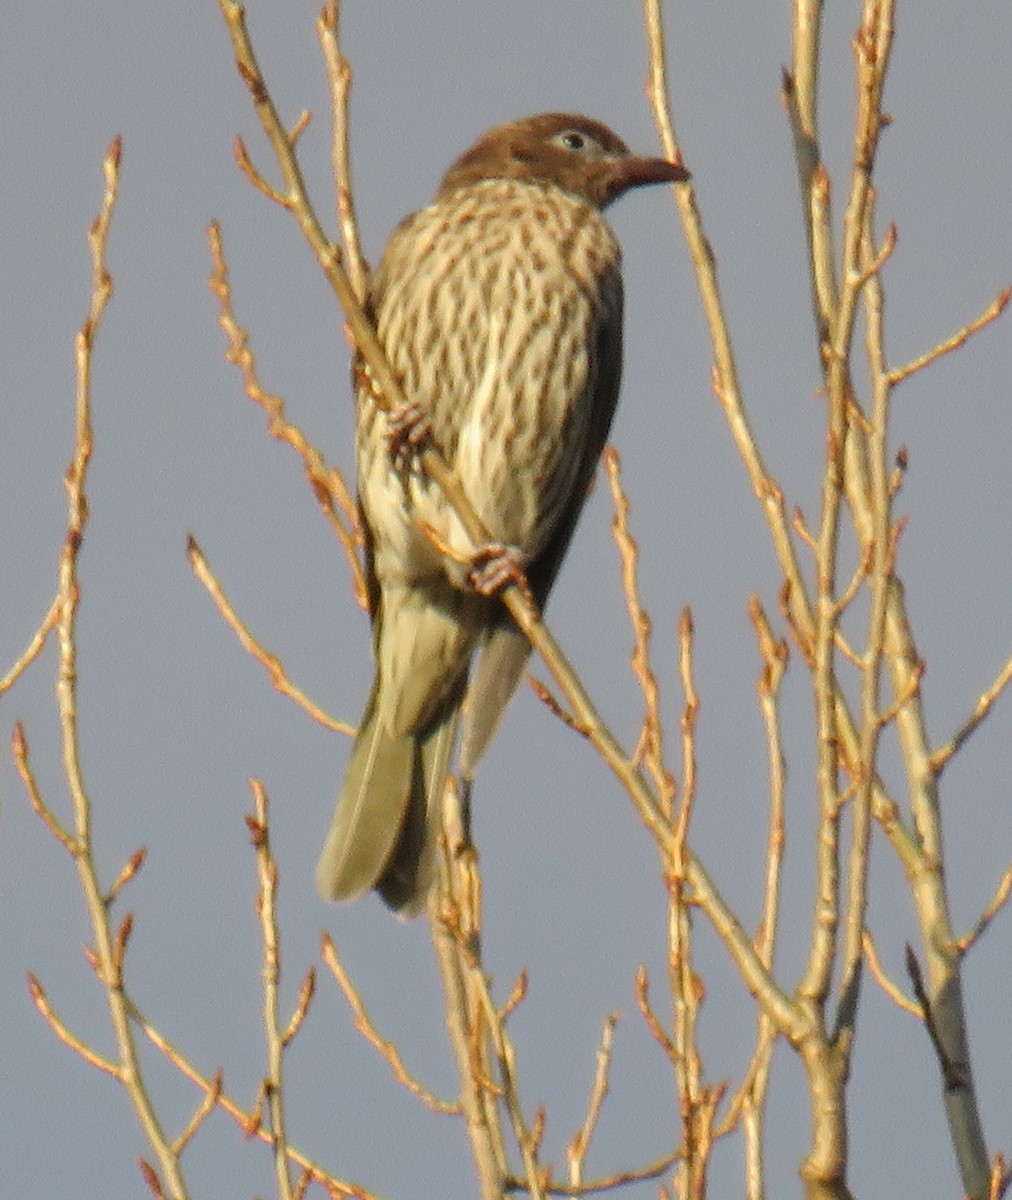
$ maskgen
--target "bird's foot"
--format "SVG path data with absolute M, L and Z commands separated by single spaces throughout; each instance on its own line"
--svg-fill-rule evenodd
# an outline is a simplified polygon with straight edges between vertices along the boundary
M 483 546 L 472 556 L 469 574 L 469 582 L 481 596 L 494 596 L 511 584 L 515 584 L 533 602 L 526 576 L 527 556 L 516 546 L 495 542 Z
M 391 409 L 386 416 L 388 446 L 392 461 L 397 469 L 406 470 L 431 435 L 431 422 L 427 413 L 417 404 L 409 403 Z

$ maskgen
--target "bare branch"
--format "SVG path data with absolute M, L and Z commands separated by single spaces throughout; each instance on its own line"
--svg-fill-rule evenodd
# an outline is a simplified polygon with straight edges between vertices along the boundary
M 181 1154 L 197 1134 L 209 1115 L 213 1112 L 219 1101 L 223 1090 L 224 1082 L 224 1073 L 220 1069 L 214 1076 L 212 1089 L 204 1094 L 187 1125 L 173 1143 L 173 1148 L 177 1154 Z
M 650 1002 L 649 995 L 649 980 L 646 968 L 642 963 L 637 970 L 635 985 L 635 992 L 638 1008 L 651 1034 L 671 1064 L 675 1067 L 677 1059 L 677 1050 L 673 1041 L 663 1027 Z
M 27 749 L 21 732 L 23 777 L 37 812 L 73 856 L 93 933 L 96 974 L 103 988 L 116 1042 L 118 1061 L 115 1068 L 75 1040 L 66 1042 L 96 1066 L 116 1075 L 122 1084 L 156 1157 L 171 1200 L 184 1200 L 187 1191 L 177 1156 L 163 1130 L 147 1090 L 130 1023 L 129 1004 L 122 982 L 125 955 L 133 920 L 128 914 L 114 934 L 110 924 L 108 893 L 101 887 L 92 851 L 91 803 L 82 773 L 78 717 L 77 621 L 80 603 L 79 558 L 88 520 L 87 481 L 93 446 L 91 411 L 93 353 L 102 318 L 114 291 L 106 260 L 107 244 L 118 193 L 122 146 L 118 137 L 109 145 L 103 163 L 104 187 L 101 208 L 87 235 L 92 263 L 90 308 L 75 341 L 77 371 L 74 452 L 65 479 L 68 508 L 66 532 L 58 563 L 56 635 L 59 645 L 56 688 L 61 737 L 63 768 L 73 812 L 74 834 L 63 829 L 40 799 L 27 766 Z M 59 1036 L 61 1027 L 53 1020 L 49 1021 Z M 37 1002 L 44 1002 L 44 994 L 38 989 Z
M 302 984 L 296 1006 L 290 1019 L 282 1035 L 282 1044 L 287 1047 L 297 1035 L 309 1011 L 315 992 L 316 971 L 311 966 L 307 971 Z
M 333 127 L 332 142 L 332 159 L 334 171 L 337 203 L 337 213 L 349 275 L 354 293 L 360 304 L 365 303 L 368 269 L 362 254 L 351 186 L 348 103 L 352 81 L 352 70 L 342 51 L 339 33 L 340 0 L 326 0 L 318 20 L 317 27 L 330 85 Z
M 550 1195 L 580 1197 L 606 1193 L 632 1183 L 654 1180 L 662 1176 L 680 1161 L 683 1155 L 680 1149 L 664 1155 L 660 1158 L 642 1167 L 617 1172 L 573 1186 L 551 1182 L 546 1185 L 545 1192 Z
M 970 931 L 956 941 L 955 947 L 961 956 L 965 956 L 1008 902 L 1012 891 L 1012 865 L 1004 873 L 989 904 L 974 924 Z
M 66 828 L 43 799 L 29 760 L 29 748 L 23 725 L 19 721 L 15 726 L 12 739 L 12 750 L 16 768 L 24 786 L 32 808 L 53 835 L 64 847 L 71 856 L 75 857 L 80 853 L 81 847 L 80 843 Z
M 106 895 L 106 903 L 110 905 L 117 899 L 120 893 L 137 875 L 143 866 L 148 852 L 146 846 L 141 846 L 131 855 L 110 887 Z
M 174 1044 L 165 1037 L 144 1015 L 133 1002 L 127 1000 L 130 1016 L 149 1040 L 181 1074 L 203 1092 L 205 1096 L 214 1095 L 216 1106 L 229 1115 L 246 1136 L 255 1137 L 270 1147 L 273 1143 L 272 1132 L 263 1128 L 258 1110 L 246 1110 L 223 1090 L 223 1079 L 219 1070 L 213 1077 L 204 1076 Z M 291 1162 L 309 1174 L 311 1178 L 336 1194 L 370 1198 L 372 1194 L 360 1186 L 334 1176 L 300 1150 L 289 1145 L 288 1155 Z
M 538 699 L 557 718 L 566 726 L 585 739 L 589 737 L 588 731 L 580 727 L 572 716 L 566 711 L 544 683 L 532 675 L 528 673 L 525 678 Z
M 259 917 L 263 950 L 263 964 L 261 974 L 264 992 L 263 1014 L 267 1061 L 267 1075 L 264 1082 L 269 1109 L 276 1183 L 280 1200 L 293 1200 L 293 1186 L 289 1170 L 288 1145 L 284 1100 L 284 1055 L 286 1044 L 280 1028 L 279 1005 L 279 989 L 281 977 L 280 935 L 276 916 L 276 899 L 278 883 L 278 868 L 270 848 L 267 793 L 259 780 L 250 780 L 254 804 L 254 817 L 247 820 L 251 828 L 255 827 L 254 841 L 258 881 L 256 908 Z
M 609 1070 L 613 1051 L 614 1033 L 619 1017 L 619 1013 L 612 1013 L 605 1019 L 600 1046 L 596 1054 L 597 1065 L 583 1125 L 574 1135 L 567 1148 L 567 1157 L 569 1164 L 569 1182 L 574 1189 L 582 1183 L 584 1161 L 599 1119 L 604 1100 L 609 1090 Z
M 866 928 L 863 938 L 863 948 L 866 960 L 872 972 L 872 976 L 897 1007 L 920 1020 L 923 1020 L 923 1010 L 917 1002 L 909 999 L 899 986 L 887 974 L 878 955 L 874 940 L 870 932 Z
M 209 566 L 201 548 L 191 534 L 187 540 L 187 556 L 195 576 L 204 585 L 216 607 L 236 636 L 243 649 L 265 667 L 276 690 L 293 700 L 313 719 L 330 730 L 354 736 L 354 727 L 345 722 L 338 721 L 322 710 L 300 689 L 291 682 L 280 659 L 261 645 L 235 611 L 219 582 Z
M 268 434 L 291 447 L 300 458 L 317 502 L 341 543 L 352 573 L 354 594 L 361 607 L 367 608 L 367 590 L 359 557 L 362 537 L 359 527 L 357 505 L 340 471 L 327 465 L 321 453 L 307 441 L 301 430 L 286 420 L 284 402 L 280 397 L 266 392 L 260 382 L 247 331 L 238 324 L 233 309 L 231 290 L 220 229 L 213 221 L 207 231 L 214 269 L 207 285 L 219 302 L 219 322 L 228 342 L 227 359 L 239 367 L 247 396 L 264 411 L 268 419 Z
M 50 633 L 56 626 L 59 613 L 59 600 L 54 599 L 47 614 L 38 628 L 32 636 L 26 648 L 0 682 L 0 696 L 10 689 L 41 652 Z
M 479 944 L 481 888 L 474 885 L 477 871 L 473 862 L 466 863 L 454 856 L 449 846 L 457 840 L 461 824 L 456 792 L 448 788 L 444 819 L 447 836 L 441 841 L 440 886 L 432 891 L 429 903 L 430 930 L 446 998 L 447 1026 L 460 1077 L 460 1102 L 479 1181 L 481 1200 L 501 1200 L 509 1170 L 495 1092 L 487 1086 L 486 1040 L 479 1030 L 480 1010 L 472 1004 L 469 986 L 471 970 Z
M 396 1044 L 380 1036 L 369 1016 L 360 994 L 351 981 L 340 959 L 335 945 L 329 934 L 323 934 L 321 941 L 321 952 L 324 960 L 345 996 L 354 1016 L 356 1029 L 380 1054 L 389 1065 L 397 1082 L 415 1095 L 432 1111 L 452 1115 L 460 1115 L 461 1105 L 439 1099 L 419 1082 L 405 1067 L 399 1050 Z
M 889 386 L 894 386 L 965 344 L 972 336 L 1000 317 L 1007 307 L 1012 296 L 1012 288 L 1005 288 L 979 317 L 971 321 L 950 338 L 939 344 L 929 351 L 901 367 L 893 368 L 888 374 Z
M 92 1066 L 110 1075 L 121 1083 L 125 1083 L 123 1071 L 119 1065 L 99 1055 L 90 1047 L 74 1035 L 57 1015 L 51 1005 L 45 991 L 37 977 L 30 972 L 27 977 L 31 999 L 36 1008 L 45 1019 L 59 1040 Z
M 604 452 L 603 461 L 615 508 L 611 529 L 620 553 L 622 584 L 634 637 L 632 667 L 643 695 L 644 712 L 640 742 L 644 749 L 644 759 L 653 782 L 660 809 L 667 819 L 671 819 L 676 791 L 676 782 L 664 762 L 663 730 L 660 712 L 660 689 L 650 661 L 650 639 L 652 628 L 650 617 L 641 605 L 637 575 L 638 547 L 632 535 L 629 522 L 630 505 L 621 483 L 621 460 L 616 449 L 609 445 Z
M 971 714 L 946 745 L 936 751 L 931 757 L 931 764 L 936 776 L 940 776 L 943 769 L 987 717 L 997 701 L 1012 680 L 1012 657 L 1005 664 L 992 684 L 979 698 Z
M 292 209 L 292 201 L 280 193 L 269 185 L 253 163 L 250 157 L 244 141 L 241 136 L 237 136 L 234 143 L 234 156 L 238 167 L 246 176 L 252 185 L 271 201 L 286 209 Z

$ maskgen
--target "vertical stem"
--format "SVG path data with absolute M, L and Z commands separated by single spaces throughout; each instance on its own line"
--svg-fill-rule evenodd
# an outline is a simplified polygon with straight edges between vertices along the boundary
M 59 561 L 57 634 L 59 646 L 57 693 L 61 727 L 64 771 L 73 808 L 76 839 L 74 856 L 93 931 L 99 979 L 105 989 L 124 1084 L 144 1132 L 156 1154 L 171 1196 L 179 1200 L 188 1195 L 177 1155 L 167 1138 L 147 1093 L 130 1022 L 130 1014 L 122 977 L 125 935 L 117 942 L 110 928 L 109 902 L 101 887 L 93 857 L 91 807 L 81 768 L 77 705 L 77 617 L 80 598 L 78 559 L 87 523 L 88 510 L 86 485 L 93 444 L 91 417 L 91 374 L 92 350 L 102 316 L 114 289 L 105 261 L 105 247 L 118 192 L 121 147 L 118 137 L 108 149 L 104 162 L 105 189 L 101 211 L 88 236 L 94 269 L 90 310 L 76 341 L 77 375 L 75 453 L 65 479 L 68 502 L 68 530 Z
M 708 1097 L 702 1082 L 702 1068 L 697 1041 L 700 1001 L 698 984 L 692 965 L 691 924 L 685 886 L 685 842 L 696 791 L 695 726 L 699 702 L 695 687 L 692 657 L 693 629 L 690 609 L 685 607 L 680 618 L 680 671 L 685 699 L 682 721 L 683 743 L 682 787 L 671 851 L 668 927 L 669 984 L 674 1004 L 673 1039 L 676 1052 L 675 1068 L 680 1104 L 683 1155 L 676 1170 L 679 1194 L 686 1200 L 702 1200 L 705 1194 L 708 1163 L 709 1140 L 703 1136 L 708 1115 Z
M 293 1200 L 293 1191 L 289 1168 L 283 1085 L 284 1043 L 280 1026 L 279 993 L 281 974 L 280 940 L 276 912 L 276 897 L 278 882 L 277 865 L 270 850 L 268 816 L 268 798 L 261 782 L 255 779 L 251 784 L 254 801 L 255 817 L 248 820 L 256 850 L 258 889 L 256 907 L 260 922 L 263 947 L 262 979 L 264 994 L 263 1018 L 267 1053 L 267 1072 L 265 1087 L 279 1200 Z

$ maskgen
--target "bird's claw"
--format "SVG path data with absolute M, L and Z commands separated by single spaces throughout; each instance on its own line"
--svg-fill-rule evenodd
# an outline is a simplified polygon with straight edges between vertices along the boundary
M 406 469 L 431 435 L 431 422 L 427 413 L 417 404 L 407 403 L 389 411 L 386 419 L 389 452 L 396 468 Z
M 516 546 L 493 542 L 483 546 L 472 556 L 469 582 L 479 594 L 485 596 L 494 596 L 511 584 L 517 585 L 528 599 L 532 599 L 526 576 L 527 556 Z

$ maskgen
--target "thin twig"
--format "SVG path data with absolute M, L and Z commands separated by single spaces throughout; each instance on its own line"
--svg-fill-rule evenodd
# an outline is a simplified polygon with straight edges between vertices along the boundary
M 679 620 L 679 672 L 685 701 L 680 724 L 682 735 L 682 789 L 675 827 L 672 858 L 676 874 L 681 875 L 689 826 L 697 792 L 697 777 L 696 733 L 700 702 L 696 687 L 693 658 L 694 628 L 691 609 L 686 605 L 681 612 Z
M 718 282 L 716 258 L 705 235 L 691 183 L 677 185 L 675 191 L 714 350 L 713 390 L 725 413 L 728 426 L 770 530 L 777 558 L 785 578 L 785 615 L 798 646 L 807 657 L 814 642 L 814 615 L 805 578 L 799 563 L 782 491 L 762 459 L 745 409 Z M 671 158 L 679 151 L 667 107 L 664 41 L 660 0 L 644 0 L 650 67 L 648 95 L 666 154 Z M 897 806 L 877 779 L 873 794 L 876 815 L 907 868 L 913 868 L 919 851 L 912 833 L 899 818 Z M 856 772 L 859 759 L 858 734 L 842 692 L 836 694 L 838 733 L 847 771 Z M 818 45 L 817 21 L 822 5 L 815 0 L 796 0 L 796 33 L 804 20 L 808 26 L 807 38 Z M 802 122 L 808 138 L 814 135 L 814 115 Z M 814 81 L 816 64 L 804 67 Z
M 550 712 L 565 725 L 579 735 L 585 739 L 589 736 L 586 730 L 581 728 L 573 717 L 566 711 L 544 683 L 534 676 L 528 673 L 525 677 L 528 683 L 538 700 L 545 705 Z
M 914 862 L 919 849 L 896 817 L 895 806 L 867 765 L 867 741 L 858 734 L 835 675 L 833 658 L 838 639 L 838 613 L 832 613 L 836 547 L 839 538 L 842 499 L 854 494 L 854 449 L 867 425 L 855 397 L 848 364 L 861 292 L 889 257 L 890 238 L 879 260 L 870 263 L 861 255 L 872 205 L 871 173 L 882 124 L 881 101 L 892 33 L 890 0 L 866 5 L 855 42 L 858 94 L 854 157 L 844 218 L 841 281 L 836 280 L 830 180 L 823 163 L 818 130 L 818 62 L 820 51 L 822 6 L 819 0 L 796 0 L 794 7 L 794 60 L 792 74 L 785 77 L 784 96 L 792 125 L 809 250 L 816 336 L 821 350 L 829 411 L 826 467 L 817 559 L 818 591 L 815 630 L 798 597 L 791 593 L 793 623 L 801 629 L 804 645 L 810 646 L 818 713 L 820 808 L 818 909 L 813 924 L 813 949 L 802 990 L 821 1015 L 835 962 L 837 929 L 840 917 L 839 864 L 839 818 L 844 800 L 837 777 L 837 763 L 866 786 L 867 803 L 886 828 L 905 862 Z M 846 1139 L 840 1093 L 850 1040 L 829 1044 L 821 1030 L 803 1050 L 812 1095 L 813 1135 L 810 1154 L 801 1171 L 805 1178 L 831 1189 L 842 1182 L 846 1166 Z M 859 833 L 857 855 L 851 859 L 851 908 L 862 906 L 863 877 L 857 865 L 866 862 L 865 837 Z M 857 976 L 847 979 L 846 996 L 856 1004 Z M 845 925 L 845 955 L 852 955 L 851 925 Z M 862 528 L 858 544 L 869 545 L 873 537 Z
M 596 1070 L 583 1124 L 571 1140 L 567 1148 L 567 1157 L 569 1164 L 569 1181 L 571 1186 L 578 1188 L 582 1181 L 584 1162 L 599 1119 L 604 1100 L 609 1090 L 609 1072 L 613 1050 L 614 1034 L 619 1018 L 619 1013 L 612 1013 L 606 1019 L 603 1026 L 601 1041 L 596 1057 Z
M 665 1174 L 682 1159 L 682 1152 L 679 1148 L 642 1167 L 617 1172 L 587 1181 L 576 1186 L 553 1182 L 547 1183 L 545 1187 L 546 1195 L 575 1197 L 596 1195 L 612 1191 L 632 1183 L 654 1180 Z M 518 1180 L 507 1180 L 512 1190 L 520 1190 L 524 1188 L 523 1182 Z
M 361 305 L 365 303 L 368 269 L 362 254 L 351 184 L 349 133 L 349 97 L 353 77 L 351 67 L 343 53 L 339 32 L 340 0 L 326 0 L 318 20 L 317 27 L 331 91 L 332 125 L 332 160 L 334 172 L 338 220 L 349 278 L 355 295 Z
M 224 1091 L 220 1072 L 209 1078 L 196 1069 L 181 1051 L 150 1022 L 133 1002 L 128 1000 L 130 1016 L 148 1039 L 180 1073 L 203 1092 L 205 1096 L 214 1094 L 216 1106 L 229 1115 L 246 1136 L 254 1136 L 270 1147 L 273 1141 L 271 1130 L 265 1129 L 254 1111 L 247 1110 Z M 336 1194 L 368 1198 L 372 1193 L 349 1181 L 338 1179 L 302 1152 L 289 1145 L 288 1155 L 292 1163 L 309 1173 L 313 1179 Z
M 269 1109 L 276 1183 L 280 1200 L 293 1200 L 293 1188 L 289 1167 L 284 1098 L 284 1059 L 285 1045 L 280 1027 L 279 1006 L 279 989 L 281 978 L 281 960 L 280 939 L 276 911 L 278 868 L 270 849 L 267 794 L 260 780 L 250 780 L 255 815 L 247 820 L 255 850 L 258 881 L 256 908 L 259 919 L 263 949 L 262 983 L 264 995 L 263 1012 L 265 1040 L 267 1055 L 267 1074 L 264 1081 Z
M 202 550 L 194 537 L 190 534 L 187 539 L 187 555 L 192 571 L 208 592 L 218 610 L 235 635 L 243 649 L 265 667 L 276 690 L 291 699 L 313 719 L 330 730 L 354 736 L 355 728 L 328 715 L 300 689 L 291 682 L 280 659 L 261 645 L 238 615 L 210 567 Z
M 287 1047 L 297 1035 L 309 1011 L 315 992 L 316 971 L 314 967 L 309 967 L 301 985 L 296 1005 L 288 1024 L 282 1034 L 282 1044 Z
M 117 1064 L 101 1056 L 84 1042 L 73 1034 L 55 1012 L 41 983 L 34 974 L 29 973 L 27 977 L 32 1002 L 50 1026 L 57 1038 L 92 1066 L 110 1075 L 121 1083 L 125 1082 L 123 1069 Z
M 786 839 L 784 804 L 786 765 L 780 725 L 779 694 L 788 663 L 787 641 L 775 637 L 758 596 L 753 595 L 749 602 L 749 615 L 755 630 L 763 665 L 757 683 L 757 692 L 766 733 L 770 805 L 762 923 L 756 937 L 757 951 L 765 964 L 772 969 L 779 923 L 783 857 Z M 756 1047 L 741 1084 L 729 1101 L 727 1111 L 714 1136 L 720 1137 L 731 1131 L 741 1119 L 745 1146 L 745 1183 L 748 1200 L 757 1200 L 764 1195 L 765 1166 L 762 1135 L 770 1072 L 777 1035 L 774 1025 L 763 1009 L 758 1008 Z
M 463 881 L 463 896 L 459 898 L 455 885 L 463 871 L 454 871 L 454 859 L 446 838 L 441 843 L 439 887 L 432 889 L 429 902 L 430 929 L 446 1000 L 447 1027 L 460 1078 L 460 1103 L 478 1176 L 481 1200 L 501 1200 L 508 1171 L 505 1147 L 496 1099 L 485 1086 L 484 1039 L 478 1040 L 477 1022 L 471 1008 L 468 992 L 469 963 L 479 944 L 477 931 L 480 926 L 480 910 L 471 906 L 480 902 L 480 888 L 476 891 Z M 470 937 L 462 930 L 459 908 L 462 901 L 470 910 L 466 919 L 475 936 Z M 459 820 L 459 811 L 453 811 L 454 820 Z
M 837 561 L 844 482 L 844 447 L 847 436 L 848 380 L 843 358 L 831 358 L 826 375 L 828 409 L 820 523 L 815 545 L 816 580 L 812 680 L 816 712 L 816 774 L 819 802 L 819 823 L 816 854 L 816 896 L 811 928 L 809 961 L 798 991 L 813 1008 L 820 1025 L 835 962 L 839 921 L 839 824 L 840 816 L 838 730 L 836 659 L 836 633 L 840 610 L 837 594 Z M 810 197 L 810 219 L 813 249 L 811 269 L 815 278 L 826 255 L 820 252 L 821 241 L 830 231 L 828 176 L 821 164 L 816 170 Z M 848 308 L 846 329 L 836 332 L 827 324 L 831 340 L 843 340 L 848 334 L 854 311 Z M 815 289 L 820 295 L 825 288 L 818 282 Z
M 0 682 L 0 696 L 9 690 L 17 680 L 38 656 L 43 648 L 50 632 L 55 628 L 59 614 L 59 598 L 54 598 L 49 610 L 38 628 L 32 636 L 26 648 Z
M 458 1115 L 462 1112 L 460 1104 L 441 1100 L 421 1084 L 405 1067 L 399 1050 L 395 1043 L 381 1037 L 371 1019 L 360 994 L 351 981 L 340 959 L 335 945 L 329 934 L 324 934 L 321 939 L 321 954 L 339 986 L 352 1010 L 356 1029 L 380 1054 L 389 1065 L 397 1082 L 415 1095 L 432 1111 L 452 1115 Z
M 903 366 L 890 370 L 888 376 L 889 386 L 894 386 L 965 344 L 972 336 L 1000 317 L 1007 307 L 1012 296 L 1012 288 L 1005 288 L 979 317 L 971 321 L 950 338 L 938 344 L 934 348 Z
M 213 1078 L 213 1089 L 204 1094 L 187 1125 L 174 1141 L 173 1148 L 177 1154 L 181 1154 L 196 1135 L 209 1116 L 213 1112 L 219 1101 L 224 1085 L 224 1073 L 220 1068 Z
M 630 503 L 622 485 L 620 456 L 615 448 L 609 444 L 604 451 L 603 461 L 615 509 L 611 529 L 620 553 L 622 585 L 634 638 L 632 669 L 639 683 L 644 703 L 644 711 L 640 740 L 646 765 L 652 779 L 660 808 L 667 818 L 671 819 L 676 791 L 675 779 L 664 763 L 663 725 L 660 714 L 660 689 L 650 658 L 651 619 L 641 604 L 637 574 L 638 547 L 630 528 Z
M 902 681 L 903 689 L 896 697 L 891 705 L 880 713 L 878 717 L 879 724 L 884 727 L 896 722 L 913 703 L 919 700 L 921 684 L 927 666 L 922 659 L 906 663 L 907 670 Z
M 650 1002 L 649 995 L 649 977 L 645 966 L 641 964 L 637 969 L 635 984 L 635 994 L 638 1008 L 651 1034 L 671 1064 L 675 1067 L 677 1059 L 677 1050 L 672 1039 L 663 1027 Z
M 980 696 L 971 714 L 955 733 L 947 744 L 935 752 L 931 757 L 931 766 L 937 776 L 988 716 L 996 702 L 1012 680 L 1012 657 L 1005 664 L 990 687 Z
M 104 186 L 102 206 L 87 235 L 93 265 L 90 308 L 75 342 L 77 373 L 74 454 L 65 478 L 68 507 L 67 530 L 59 558 L 56 629 L 59 647 L 56 690 L 61 733 L 63 767 L 73 812 L 74 832 L 72 844 L 64 843 L 73 855 L 93 934 L 98 978 L 103 986 L 117 1048 L 119 1077 L 155 1154 L 171 1200 L 183 1200 L 188 1195 L 179 1162 L 150 1099 L 130 1022 L 128 1002 L 122 983 L 123 961 L 130 925 L 128 917 L 115 935 L 111 929 L 109 909 L 93 857 L 91 806 L 82 771 L 78 719 L 77 621 L 80 601 L 79 558 L 88 520 L 86 486 L 93 445 L 91 410 L 92 355 L 102 318 L 113 293 L 113 282 L 106 263 L 106 249 L 117 198 L 122 147 L 118 137 L 110 145 L 103 160 Z
M 543 1121 L 536 1120 L 529 1125 L 524 1115 L 520 1101 L 514 1047 L 497 1015 L 487 980 L 481 972 L 473 972 L 473 982 L 477 984 L 477 991 L 482 1003 L 498 1065 L 500 1083 L 499 1088 L 524 1165 L 526 1187 L 531 1200 L 544 1200 L 547 1172 L 540 1164 L 538 1155 L 540 1138 L 539 1125 L 543 1128 Z
M 994 894 L 990 902 L 970 930 L 955 942 L 955 948 L 961 956 L 965 956 L 1008 902 L 1012 891 L 1012 865 L 1003 874 Z
M 923 1008 L 915 1001 L 910 999 L 886 972 L 879 957 L 875 943 L 870 931 L 865 929 L 863 939 L 863 948 L 866 961 L 872 973 L 872 976 L 897 1007 L 920 1020 L 923 1020 Z
M 146 846 L 141 846 L 131 855 L 106 893 L 106 903 L 110 905 L 116 900 L 124 888 L 136 877 L 146 861 L 148 851 Z
M 12 751 L 16 769 L 21 779 L 32 808 L 53 835 L 73 858 L 81 851 L 81 844 L 56 816 L 43 799 L 30 762 L 29 747 L 22 722 L 17 722 L 14 728 L 12 740 Z
M 875 255 L 872 240 L 874 205 L 872 197 L 866 204 L 864 218 L 866 225 L 860 247 L 866 322 L 866 343 L 872 391 L 871 415 L 865 431 L 870 482 L 870 527 L 872 538 L 861 556 L 866 563 L 870 599 L 865 653 L 861 661 L 861 762 L 852 805 L 853 822 L 844 923 L 844 940 L 840 987 L 841 1000 L 833 1036 L 854 1037 L 863 958 L 863 935 L 866 921 L 869 863 L 872 832 L 872 791 L 883 724 L 879 717 L 881 678 L 887 631 L 888 597 L 895 567 L 896 547 L 892 526 L 887 437 L 891 388 L 885 370 L 883 290 L 877 265 L 883 254 Z
M 891 677 L 896 712 L 879 718 L 883 725 L 893 718 L 907 778 L 918 842 L 901 848 L 895 837 L 896 824 L 886 825 L 879 804 L 875 800 L 875 814 L 904 860 L 920 924 L 932 1026 L 943 1048 L 939 1061 L 962 1066 L 958 1088 L 943 1071 L 943 1102 L 966 1193 L 978 1200 L 987 1193 L 990 1162 L 973 1084 L 959 957 L 955 950 L 944 870 L 941 808 L 920 688 L 921 663 L 900 584 L 893 580 L 888 591 L 884 655 Z M 857 220 L 870 196 L 870 174 L 880 131 L 887 122 L 880 106 L 893 35 L 893 0 L 866 0 L 860 29 L 854 43 L 858 63 L 859 125 L 851 194 L 851 210 L 856 218 L 845 232 L 845 245 L 851 246 L 859 230 L 868 226 Z M 851 436 L 847 442 L 847 498 L 860 544 L 872 539 L 871 483 L 868 445 L 863 437 Z
M 247 396 L 264 411 L 268 419 L 268 434 L 291 447 L 300 458 L 318 504 L 339 539 L 352 573 L 354 595 L 361 607 L 367 608 L 367 590 L 359 555 L 362 540 L 356 503 L 340 471 L 328 466 L 321 453 L 308 442 L 301 430 L 286 420 L 284 400 L 265 391 L 260 382 L 247 331 L 237 322 L 234 312 L 229 277 L 220 228 L 215 221 L 207 228 L 213 268 L 208 285 L 219 302 L 219 323 L 228 340 L 227 359 L 239 367 Z
M 699 705 L 693 666 L 693 626 L 691 610 L 685 605 L 679 620 L 679 669 L 685 701 L 681 722 L 683 767 L 681 792 L 669 854 L 667 953 L 668 976 L 673 1006 L 674 1065 L 682 1124 L 682 1157 L 677 1172 L 679 1192 L 689 1200 L 701 1200 L 705 1196 L 709 1153 L 712 1142 L 712 1120 L 715 1107 L 715 1090 L 703 1084 L 703 1066 L 698 1044 L 698 1030 L 704 990 L 693 966 L 691 903 L 684 886 L 688 831 L 696 795 L 696 727 Z

